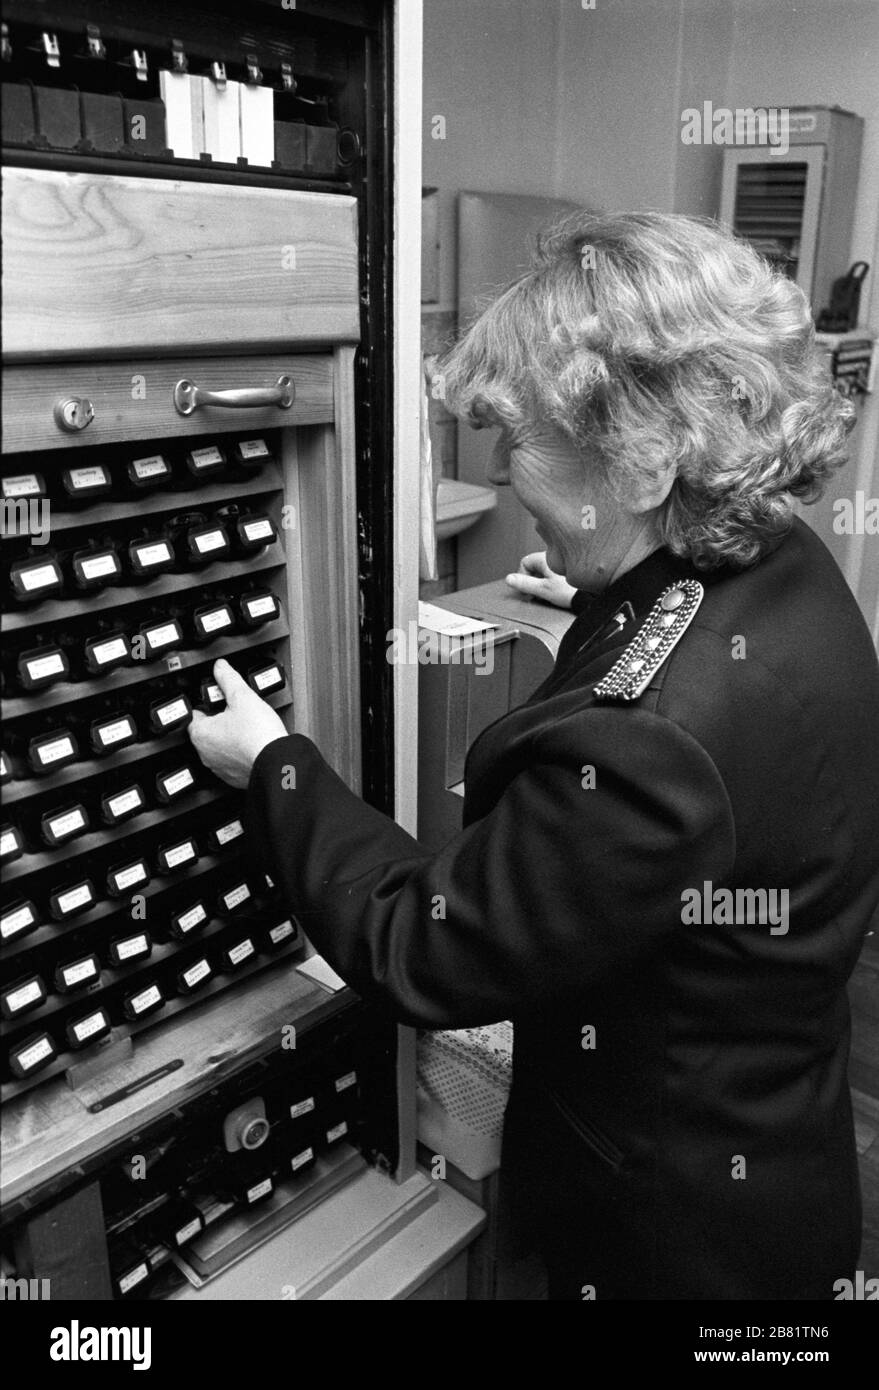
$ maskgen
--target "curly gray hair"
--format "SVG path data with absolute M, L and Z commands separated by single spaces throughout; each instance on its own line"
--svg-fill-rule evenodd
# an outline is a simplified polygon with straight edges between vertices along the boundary
M 447 408 L 478 426 L 502 425 L 514 432 L 538 420 L 556 425 L 600 468 L 620 501 L 674 468 L 676 478 L 659 517 L 662 543 L 706 569 L 723 564 L 749 565 L 774 546 L 790 525 L 794 497 L 814 502 L 830 474 L 847 460 L 845 441 L 854 421 L 854 409 L 834 388 L 816 350 L 811 314 L 803 291 L 739 240 L 706 219 L 659 213 L 600 215 L 576 212 L 539 237 L 531 268 L 485 309 L 438 366 Z

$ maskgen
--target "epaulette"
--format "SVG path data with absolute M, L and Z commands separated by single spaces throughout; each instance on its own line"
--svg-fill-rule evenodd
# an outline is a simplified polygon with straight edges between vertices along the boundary
M 656 673 L 670 655 L 684 634 L 698 610 L 704 596 L 704 588 L 696 579 L 686 579 L 675 583 L 663 592 L 632 641 L 593 692 L 597 699 L 633 701 L 642 696 Z

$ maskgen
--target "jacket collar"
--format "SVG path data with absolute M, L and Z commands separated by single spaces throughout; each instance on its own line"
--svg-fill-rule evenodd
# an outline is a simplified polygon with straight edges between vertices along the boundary
M 556 671 L 560 674 L 584 659 L 592 660 L 598 653 L 629 642 L 634 636 L 640 623 L 653 606 L 662 591 L 677 580 L 690 577 L 704 578 L 688 560 L 676 556 L 662 546 L 617 579 L 600 595 L 588 596 L 579 591 L 573 602 L 577 616 L 563 639 L 557 656 Z

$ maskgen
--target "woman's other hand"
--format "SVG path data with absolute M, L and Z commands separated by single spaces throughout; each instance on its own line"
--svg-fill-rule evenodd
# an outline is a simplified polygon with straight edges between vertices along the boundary
M 565 578 L 549 568 L 546 558 L 546 552 L 534 552 L 524 557 L 521 562 L 519 572 L 507 575 L 506 580 L 507 584 L 521 594 L 533 597 L 563 609 L 570 609 L 576 589 L 567 582 Z
M 250 688 L 240 674 L 224 659 L 214 664 L 213 674 L 226 699 L 226 709 L 219 714 L 209 716 L 195 710 L 188 732 L 197 753 L 207 768 L 231 786 L 242 789 L 247 787 L 253 765 L 262 749 L 275 740 L 286 735 L 287 731 L 278 714 Z

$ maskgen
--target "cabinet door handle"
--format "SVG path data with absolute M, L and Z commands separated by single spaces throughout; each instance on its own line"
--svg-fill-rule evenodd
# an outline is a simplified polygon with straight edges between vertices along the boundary
M 212 391 L 201 388 L 189 379 L 179 380 L 174 388 L 173 397 L 175 406 L 180 415 L 189 416 L 199 407 L 208 406 L 227 408 L 262 408 L 274 406 L 285 410 L 291 408 L 295 399 L 295 385 L 291 377 L 282 374 L 273 386 Z

